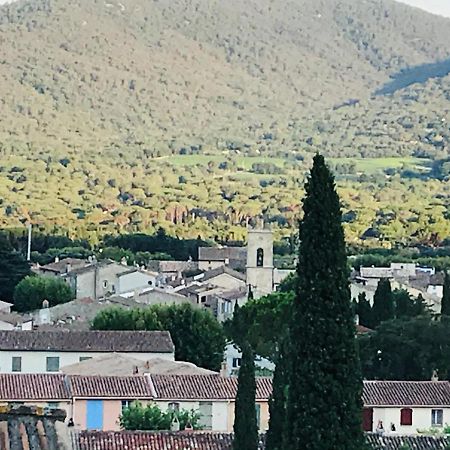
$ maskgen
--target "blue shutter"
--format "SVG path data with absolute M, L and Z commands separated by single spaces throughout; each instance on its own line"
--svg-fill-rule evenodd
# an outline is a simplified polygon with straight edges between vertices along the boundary
M 88 430 L 103 430 L 103 400 L 87 400 L 86 424 Z

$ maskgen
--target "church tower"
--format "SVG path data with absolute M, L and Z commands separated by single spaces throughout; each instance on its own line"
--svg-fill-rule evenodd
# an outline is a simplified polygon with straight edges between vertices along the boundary
M 273 276 L 274 269 L 273 264 L 273 235 L 271 230 L 263 226 L 263 224 L 259 224 L 256 228 L 248 230 L 247 255 L 247 263 L 246 267 L 247 285 L 251 286 L 255 299 L 273 292 L 274 281 Z

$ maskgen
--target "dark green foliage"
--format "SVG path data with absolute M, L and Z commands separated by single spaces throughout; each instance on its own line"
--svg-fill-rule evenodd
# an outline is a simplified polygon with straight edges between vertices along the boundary
M 49 300 L 49 307 L 70 301 L 74 298 L 74 293 L 66 282 L 60 278 L 39 276 L 26 276 L 16 287 L 14 293 L 14 307 L 17 311 L 24 312 L 40 309 L 44 300 Z
M 238 389 L 236 398 L 235 409 L 234 434 L 233 450 L 258 450 L 258 444 L 259 440 L 255 401 L 256 393 L 255 366 L 254 361 L 255 356 L 251 347 L 248 343 L 244 343 L 241 347 L 242 353 L 242 360 L 238 378 Z
M 6 237 L 2 233 L 0 236 L 0 300 L 11 302 L 13 301 L 14 294 L 14 290 L 19 282 L 28 275 L 30 274 L 30 268 L 28 263 L 22 255 L 14 250 Z
M 396 318 L 412 317 L 417 315 L 418 310 L 416 302 L 406 290 L 402 289 L 397 289 L 392 292 L 392 295 L 395 307 L 395 314 Z
M 366 297 L 366 294 L 363 292 L 358 295 L 357 312 L 359 319 L 359 324 L 368 328 L 372 328 L 374 325 L 373 323 L 372 308 L 369 301 Z
M 450 315 L 450 277 L 447 271 L 445 271 L 444 285 L 443 288 L 443 294 L 441 306 L 441 314 L 444 315 Z
M 258 299 L 249 300 L 245 305 L 239 308 L 239 312 L 235 311 L 233 318 L 225 324 L 225 328 L 228 338 L 238 343 L 248 340 L 257 354 L 272 359 L 276 358 L 281 338 L 287 334 L 287 325 L 290 319 L 291 311 L 293 303 L 294 293 L 275 292 Z
M 438 370 L 439 378 L 448 380 L 450 376 L 450 319 L 444 315 L 441 320 L 434 320 L 430 317 L 422 316 L 415 318 L 385 322 L 380 325 L 375 332 L 358 338 L 363 374 L 366 379 L 411 380 L 423 380 L 430 379 L 434 370 Z
M 132 234 L 116 236 L 107 236 L 104 240 L 105 245 L 113 247 L 118 247 L 135 253 L 139 252 L 158 253 L 164 253 L 170 255 L 170 258 L 177 260 L 187 260 L 191 258 L 196 261 L 198 257 L 198 249 L 200 246 L 205 247 L 209 245 L 207 242 L 200 239 L 180 239 L 168 235 L 163 228 L 159 228 L 155 235 L 137 234 Z
M 378 326 L 381 322 L 393 319 L 395 315 L 395 307 L 390 283 L 389 279 L 380 279 L 374 297 L 372 312 L 373 323 L 374 327 Z
M 316 155 L 309 179 L 305 186 L 306 195 L 303 201 L 304 216 L 300 224 L 300 243 L 298 273 L 298 287 L 293 309 L 290 355 L 290 378 L 287 408 L 287 422 L 286 439 L 282 446 L 283 450 L 297 450 L 301 449 L 316 450 L 360 450 L 363 444 L 361 420 L 361 407 L 362 382 L 356 345 L 354 319 L 351 308 L 350 292 L 348 279 L 349 275 L 343 229 L 341 223 L 341 209 L 333 178 L 322 156 Z
M 130 406 L 124 409 L 120 418 L 120 424 L 123 429 L 128 430 L 151 431 L 169 431 L 175 416 L 179 422 L 181 431 L 184 430 L 188 423 L 196 430 L 201 429 L 199 424 L 200 416 L 198 412 L 185 410 L 174 411 L 168 410 L 164 412 L 156 405 L 150 404 L 144 406 L 138 402 L 133 402 Z
M 213 370 L 219 370 L 222 362 L 225 343 L 225 336 L 222 325 L 218 323 L 210 312 L 185 303 L 181 305 L 154 305 L 147 308 L 131 310 L 127 310 L 112 307 L 98 313 L 92 324 L 92 329 L 101 330 L 166 330 L 170 332 L 176 349 L 175 356 L 177 360 L 192 362 L 198 366 Z
M 276 367 L 273 379 L 273 390 L 272 395 L 269 401 L 269 427 L 266 438 L 266 450 L 283 450 L 283 436 L 285 435 L 286 427 L 290 423 L 286 413 L 286 405 L 289 379 L 288 360 L 287 347 L 287 341 L 283 340 L 280 344 L 278 356 L 276 363 Z

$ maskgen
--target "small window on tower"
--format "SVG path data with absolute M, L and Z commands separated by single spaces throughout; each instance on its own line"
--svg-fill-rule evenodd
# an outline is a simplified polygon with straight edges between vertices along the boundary
M 257 267 L 263 267 L 264 263 L 264 251 L 262 248 L 258 248 L 257 253 Z

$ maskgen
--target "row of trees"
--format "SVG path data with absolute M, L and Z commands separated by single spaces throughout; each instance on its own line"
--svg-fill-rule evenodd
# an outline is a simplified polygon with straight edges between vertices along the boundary
M 423 296 L 419 294 L 418 298 L 413 298 L 406 290 L 402 289 L 391 290 L 391 285 L 389 279 L 381 279 L 378 284 L 373 301 L 373 305 L 371 305 L 364 292 L 358 295 L 358 300 L 354 302 L 354 309 L 359 318 L 359 323 L 364 326 L 373 329 L 379 326 L 382 322 L 396 318 L 401 318 L 414 317 L 426 314 L 428 312 L 428 308 Z

